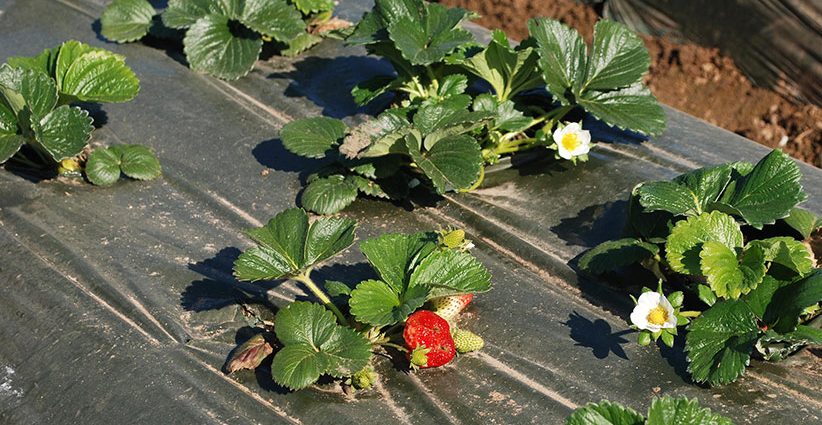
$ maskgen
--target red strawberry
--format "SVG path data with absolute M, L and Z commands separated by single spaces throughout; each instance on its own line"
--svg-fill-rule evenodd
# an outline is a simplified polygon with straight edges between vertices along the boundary
M 431 300 L 433 311 L 446 320 L 450 321 L 457 317 L 457 315 L 467 307 L 473 299 L 474 294 L 463 294 L 465 295 L 460 295 L 441 297 L 435 298 Z
M 419 310 L 407 318 L 403 334 L 406 346 L 409 351 L 409 359 L 413 368 L 427 368 L 438 367 L 446 364 L 454 358 L 456 353 L 454 343 L 448 322 L 444 319 L 431 311 L 425 310 Z

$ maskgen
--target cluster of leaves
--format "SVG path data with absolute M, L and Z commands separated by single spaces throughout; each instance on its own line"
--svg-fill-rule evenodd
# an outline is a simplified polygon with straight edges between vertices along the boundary
M 686 397 L 679 397 L 675 398 L 667 396 L 659 398 L 654 398 L 648 411 L 647 418 L 630 408 L 604 400 L 598 403 L 590 403 L 575 410 L 566 420 L 566 425 L 704 425 L 734 425 L 730 419 L 712 412 L 710 409 L 701 407 L 696 399 L 691 400 Z
M 392 199 L 405 197 L 408 187 L 423 182 L 437 192 L 472 190 L 481 183 L 486 165 L 496 163 L 502 156 L 536 148 L 558 150 L 551 133 L 571 110 L 582 109 L 611 125 L 649 135 L 659 135 L 664 129 L 664 112 L 640 80 L 650 64 L 648 53 L 639 37 L 620 24 L 604 20 L 597 24 L 590 54 L 578 33 L 555 20 L 537 19 L 530 21 L 531 37 L 513 48 L 503 32 L 495 31 L 488 46 L 481 46 L 461 24 L 477 16 L 472 12 L 417 0 L 379 0 L 345 40 L 351 45 L 364 45 L 371 54 L 381 56 L 392 64 L 397 75 L 380 76 L 356 85 L 351 94 L 362 106 L 389 92 L 395 94 L 392 107 L 351 129 L 337 119 L 309 118 L 288 124 L 280 135 L 287 150 L 309 158 L 330 158 L 334 164 L 311 178 L 302 199 L 303 206 L 320 214 L 338 211 L 352 202 L 358 193 Z M 587 161 L 587 154 L 570 159 Z
M 704 309 L 687 327 L 686 345 L 690 373 L 695 381 L 722 384 L 733 381 L 742 375 L 755 348 L 768 360 L 780 359 L 803 345 L 822 343 L 822 330 L 806 324 L 817 314 L 822 294 L 822 270 L 816 268 L 812 252 L 803 242 L 822 224 L 816 214 L 796 207 L 807 198 L 800 183 L 801 174 L 797 165 L 785 154 L 775 149 L 756 164 L 736 162 L 694 170 L 669 181 L 646 182 L 635 187 L 630 198 L 628 224 L 629 237 L 604 243 L 587 252 L 580 260 L 580 268 L 595 274 L 610 272 L 638 263 L 650 270 L 668 285 L 678 285 Z
M 343 251 L 353 243 L 356 223 L 349 218 L 323 217 L 311 223 L 304 209 L 292 208 L 277 215 L 263 227 L 249 230 L 245 233 L 258 245 L 243 252 L 234 264 L 234 274 L 239 280 L 251 281 L 291 279 L 304 284 L 322 304 L 301 301 L 291 303 L 276 314 L 274 331 L 281 347 L 273 359 L 272 372 L 274 380 L 281 385 L 296 390 L 310 386 L 323 375 L 343 378 L 368 369 L 373 350 L 378 346 L 397 346 L 392 341 L 401 334 L 403 323 L 410 314 L 424 306 L 427 301 L 437 297 L 485 292 L 491 289 L 490 273 L 478 260 L 466 251 L 449 247 L 440 242 L 436 232 L 405 234 L 386 234 L 361 242 L 360 249 L 379 278 L 365 280 L 354 285 L 329 280 L 320 285 L 311 278 L 312 269 L 319 263 Z M 259 337 L 254 342 L 238 348 L 231 357 L 228 370 L 257 367 L 272 350 L 262 349 L 272 338 Z
M 183 41 L 185 55 L 192 69 L 226 80 L 234 80 L 244 76 L 250 72 L 262 51 L 264 42 L 277 42 L 283 55 L 294 56 L 308 49 L 322 40 L 322 36 L 340 25 L 337 20 L 332 19 L 334 0 L 170 0 L 167 8 L 159 16 L 148 0 L 114 0 L 101 15 L 101 31 L 103 36 L 110 40 L 122 43 L 136 41 L 151 33 L 163 36 L 169 33 L 169 29 L 186 31 Z
M 54 168 L 59 162 L 62 169 L 72 172 L 82 169 L 80 163 L 93 131 L 92 120 L 87 111 L 70 104 L 81 103 L 126 102 L 132 100 L 139 92 L 139 81 L 120 55 L 75 41 L 68 41 L 55 48 L 47 49 L 35 57 L 11 57 L 0 69 L 0 164 L 12 159 L 23 164 L 39 168 L 44 166 Z M 159 164 L 153 154 L 145 147 L 132 147 L 128 159 L 124 159 L 126 175 L 139 179 L 150 179 L 160 174 Z M 104 178 L 94 168 L 85 170 L 91 183 L 111 182 L 111 177 Z M 28 152 L 21 151 L 24 145 L 28 145 Z

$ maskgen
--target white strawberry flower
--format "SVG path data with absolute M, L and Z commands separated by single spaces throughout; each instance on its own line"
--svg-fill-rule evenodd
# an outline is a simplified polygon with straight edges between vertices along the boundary
M 657 292 L 650 291 L 642 294 L 637 301 L 637 303 L 630 316 L 631 321 L 635 326 L 641 330 L 647 330 L 651 332 L 657 332 L 662 329 L 675 328 L 677 324 L 677 319 L 673 307 L 666 297 L 662 294 Z
M 590 151 L 591 139 L 590 132 L 582 129 L 580 123 L 572 122 L 565 125 L 559 125 L 553 134 L 553 139 L 556 144 L 559 156 L 564 159 L 569 160 L 573 158 L 585 155 Z

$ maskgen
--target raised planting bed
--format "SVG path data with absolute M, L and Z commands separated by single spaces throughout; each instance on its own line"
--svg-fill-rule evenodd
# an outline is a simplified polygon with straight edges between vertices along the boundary
M 358 199 L 341 214 L 359 222 L 356 245 L 313 271 L 316 278 L 355 282 L 372 276 L 358 243 L 387 232 L 413 232 L 462 227 L 476 246 L 471 253 L 492 273 L 493 291 L 476 295 L 461 324 L 484 337 L 485 347 L 442 368 L 409 373 L 406 364 L 381 358 L 374 364 L 381 377 L 373 389 L 346 396 L 335 380 L 295 392 L 275 384 L 268 367 L 226 375 L 222 369 L 231 350 L 249 338 L 254 314 L 281 309 L 294 300 L 313 300 L 303 285 L 294 281 L 240 282 L 231 274 L 234 261 L 255 243 L 241 233 L 294 206 L 314 162 L 286 152 L 277 134 L 283 125 L 296 119 L 324 115 L 351 121 L 358 111 L 348 92 L 366 77 L 390 72 L 389 65 L 337 40 L 325 40 L 298 59 L 275 56 L 258 63 L 248 76 L 230 83 L 197 73 L 184 64 L 183 52 L 148 43 L 111 44 L 98 37 L 96 22 L 108 2 L 100 0 L 0 0 L 0 62 L 11 56 L 32 55 L 71 39 L 121 53 L 142 83 L 139 96 L 129 103 L 107 105 L 91 113 L 97 125 L 94 140 L 106 144 L 143 144 L 154 149 L 163 167 L 162 178 L 141 183 L 124 180 L 105 188 L 58 179 L 40 180 L 20 172 L 0 171 L 0 423 L 389 423 L 562 423 L 575 408 L 604 398 L 645 413 L 654 396 L 686 396 L 739 423 L 784 424 L 820 421 L 819 353 L 807 348 L 779 364 L 753 360 L 742 377 L 730 385 L 711 387 L 694 384 L 689 375 L 681 336 L 673 348 L 637 345 L 628 320 L 634 304 L 612 280 L 579 277 L 576 264 L 587 249 L 621 236 L 630 191 L 638 182 L 667 180 L 688 170 L 729 161 L 757 162 L 769 152 L 764 147 L 666 107 L 668 126 L 663 135 L 646 142 L 597 126 L 588 162 L 577 166 L 549 159 L 489 167 L 482 187 L 470 193 L 449 194 L 413 208 L 368 198 Z M 822 171 L 800 163 L 808 210 L 822 213 Z M 368 1 L 342 1 L 335 13 L 353 22 L 372 6 Z M 654 287 L 654 282 L 630 283 Z

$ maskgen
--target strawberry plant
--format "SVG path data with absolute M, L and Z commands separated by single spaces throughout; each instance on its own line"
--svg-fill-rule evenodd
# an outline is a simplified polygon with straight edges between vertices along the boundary
M 806 345 L 822 343 L 822 333 L 816 320 L 822 295 L 822 272 L 811 249 L 804 243 L 822 224 L 816 214 L 796 206 L 807 198 L 800 183 L 800 169 L 785 153 L 775 150 L 756 163 L 735 162 L 693 170 L 669 181 L 644 182 L 634 188 L 629 199 L 627 237 L 603 243 L 584 254 L 578 263 L 582 269 L 593 274 L 613 273 L 638 263 L 660 280 L 657 291 L 644 290 L 631 317 L 634 327 L 639 330 L 639 343 L 646 345 L 660 337 L 667 346 L 672 346 L 679 327 L 686 325 L 685 348 L 693 381 L 714 385 L 732 382 L 742 375 L 753 353 L 766 360 L 779 360 Z M 681 311 L 686 304 L 690 310 Z
M 304 209 L 293 208 L 281 212 L 263 227 L 249 230 L 245 233 L 258 245 L 243 252 L 234 263 L 234 274 L 239 280 L 252 281 L 288 279 L 301 283 L 319 302 L 295 301 L 277 312 L 273 324 L 260 320 L 260 334 L 234 350 L 226 364 L 226 371 L 255 368 L 278 347 L 272 362 L 272 376 L 278 384 L 294 390 L 308 387 L 324 375 L 342 379 L 343 385 L 360 389 L 369 387 L 377 377 L 372 364 L 375 360 L 373 353 L 388 350 L 407 359 L 411 368 L 443 367 L 457 355 L 482 348 L 482 340 L 475 334 L 458 334 L 458 314 L 470 301 L 473 294 L 491 290 L 491 278 L 486 268 L 462 246 L 450 247 L 439 242 L 437 233 L 386 234 L 360 242 L 360 249 L 378 277 L 350 285 L 336 281 L 317 282 L 312 275 L 314 268 L 349 247 L 354 242 L 356 222 L 348 218 L 322 217 L 311 223 Z M 459 299 L 460 307 L 443 316 L 425 307 L 448 304 L 452 298 Z M 455 339 L 460 340 L 459 351 Z
M 82 172 L 93 128 L 92 119 L 86 110 L 71 104 L 82 103 L 125 102 L 132 100 L 139 92 L 139 81 L 120 55 L 75 41 L 68 41 L 55 48 L 47 49 L 35 57 L 11 57 L 0 69 L 0 164 L 8 161 L 36 169 L 57 169 L 61 174 L 77 175 Z M 144 180 L 155 178 L 160 174 L 160 165 L 153 153 L 145 146 L 127 145 L 95 150 L 85 165 L 85 175 L 93 184 L 112 184 L 123 174 L 132 178 Z
M 170 29 L 186 31 L 183 41 L 185 55 L 192 70 L 227 80 L 234 80 L 244 76 L 250 72 L 259 56 L 265 42 L 276 43 L 283 55 L 294 56 L 312 47 L 331 31 L 343 27 L 343 21 L 331 17 L 335 3 L 331 0 L 170 0 L 167 8 L 159 16 L 148 0 L 114 0 L 101 15 L 101 34 L 108 39 L 119 43 L 136 41 L 151 33 L 162 35 Z
M 604 400 L 598 403 L 590 403 L 575 410 L 566 420 L 566 425 L 701 425 L 734 425 L 730 419 L 712 412 L 710 409 L 701 407 L 696 399 L 689 399 L 685 397 L 673 397 L 667 396 L 653 399 L 646 417 L 630 408 Z
M 537 149 L 552 151 L 555 158 L 574 162 L 587 160 L 592 136 L 579 122 L 568 122 L 569 117 L 581 118 L 586 112 L 610 125 L 647 135 L 659 135 L 665 128 L 664 112 L 641 80 L 649 65 L 650 59 L 641 39 L 620 24 L 604 20 L 597 24 L 590 54 L 578 33 L 559 23 L 545 18 L 530 21 L 531 37 L 513 48 L 503 32 L 495 31 L 488 46 L 481 46 L 461 24 L 477 16 L 471 12 L 416 0 L 379 0 L 346 39 L 348 44 L 365 46 L 368 52 L 390 61 L 397 75 L 381 76 L 358 84 L 351 93 L 361 106 L 391 92 L 394 103 L 384 112 L 353 127 L 333 118 L 306 118 L 286 125 L 280 135 L 286 149 L 298 155 L 329 160 L 332 164 L 311 177 L 302 198 L 303 207 L 322 214 L 340 211 L 360 194 L 392 199 L 404 198 L 409 188 L 422 183 L 437 193 L 472 190 L 481 184 L 486 166 L 514 153 Z

